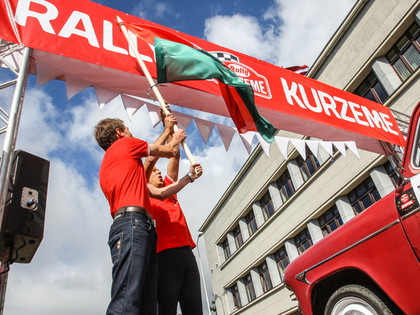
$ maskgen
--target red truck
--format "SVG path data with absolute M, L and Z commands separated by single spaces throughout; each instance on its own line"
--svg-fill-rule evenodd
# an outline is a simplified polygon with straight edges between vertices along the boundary
M 420 137 L 420 102 L 412 113 L 405 151 L 400 166 L 400 184 L 395 190 L 380 200 L 307 250 L 293 261 L 285 270 L 284 276 L 287 287 L 294 292 L 298 300 L 300 311 L 305 315 L 313 314 L 334 315 L 400 314 L 415 315 L 420 314 Z

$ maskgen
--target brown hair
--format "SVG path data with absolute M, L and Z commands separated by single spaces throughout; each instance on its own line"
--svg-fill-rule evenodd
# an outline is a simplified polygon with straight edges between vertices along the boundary
M 117 139 L 116 129 L 124 130 L 124 122 L 120 119 L 107 118 L 100 121 L 98 123 L 95 127 L 94 132 L 94 136 L 99 146 L 106 151 Z

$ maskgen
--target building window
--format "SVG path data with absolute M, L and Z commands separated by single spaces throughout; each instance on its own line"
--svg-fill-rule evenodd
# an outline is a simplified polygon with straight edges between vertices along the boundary
M 317 171 L 320 166 L 318 159 L 308 150 L 306 152 L 306 156 L 307 156 L 306 160 L 303 160 L 302 156 L 299 155 L 296 160 L 301 172 L 304 181 L 306 181 Z
M 248 274 L 244 279 L 244 283 L 247 296 L 249 302 L 253 301 L 256 297 L 254 287 L 252 280 L 252 278 L 250 274 Z
M 272 284 L 266 261 L 259 266 L 258 267 L 258 271 L 259 275 L 263 290 L 264 293 L 268 291 L 272 288 Z
M 228 240 L 227 237 L 222 243 L 222 245 L 221 243 L 223 249 L 225 260 L 227 260 L 231 255 L 231 253 Z
M 265 220 L 268 220 L 274 213 L 274 209 L 270 194 L 267 192 L 260 201 L 260 202 L 262 209 L 263 215 Z
M 343 222 L 336 206 L 334 206 L 326 212 L 321 216 L 318 219 L 318 221 L 324 237 L 339 227 L 343 224 Z
M 239 224 L 233 231 L 234 241 L 235 239 L 235 243 L 237 250 L 243 244 L 243 240 L 240 229 Z
M 373 71 L 371 72 L 370 72 L 366 79 L 358 86 L 354 92 L 354 94 L 358 95 L 373 101 L 376 102 L 383 104 L 386 99 L 387 99 L 389 95 L 388 94 L 384 89 L 378 80 Z
M 251 210 L 245 217 L 249 233 L 250 236 L 254 234 L 256 231 L 257 230 L 257 226 L 254 214 L 252 210 Z
M 383 165 L 389 177 L 393 183 L 394 187 L 397 187 L 398 185 L 399 180 L 399 176 L 397 172 L 392 165 L 391 162 L 388 161 Z
M 277 181 L 277 185 L 280 192 L 281 198 L 283 202 L 283 203 L 292 196 L 295 191 L 289 172 L 286 170 Z
M 404 34 L 386 55 L 387 58 L 401 78 L 404 82 L 420 65 L 420 56 L 419 33 L 420 35 L 419 27 L 415 22 Z
M 374 185 L 373 180 L 369 177 L 352 191 L 348 195 L 351 204 L 356 215 L 366 209 L 377 201 L 381 199 L 379 193 Z
M 288 265 L 290 262 L 285 248 L 284 246 L 274 253 L 274 257 L 279 271 L 283 279 L 283 274 L 284 270 Z
M 306 250 L 313 245 L 312 242 L 311 237 L 307 228 L 306 228 L 296 236 L 295 237 L 294 239 L 297 250 L 299 254 L 301 254 Z
M 238 309 L 242 307 L 241 301 L 239 293 L 238 286 L 236 283 L 234 286 L 230 288 L 233 297 L 234 309 L 234 310 Z

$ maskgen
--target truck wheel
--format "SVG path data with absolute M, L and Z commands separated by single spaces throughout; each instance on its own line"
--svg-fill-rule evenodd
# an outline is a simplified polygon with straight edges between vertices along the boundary
M 382 299 L 374 292 L 364 286 L 352 284 L 353 285 L 346 285 L 336 290 L 329 299 L 326 305 L 324 315 L 392 315 L 391 309 L 387 302 Z

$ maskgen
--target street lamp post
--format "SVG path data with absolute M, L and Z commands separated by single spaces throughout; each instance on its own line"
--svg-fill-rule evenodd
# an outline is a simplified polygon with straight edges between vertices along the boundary
M 196 241 L 198 257 L 200 269 L 200 273 L 202 278 L 205 295 L 206 300 L 207 304 L 208 312 L 209 310 L 209 315 L 211 315 L 210 303 L 209 302 L 207 291 L 206 283 L 204 274 L 203 269 L 201 258 L 199 250 L 199 239 L 203 234 L 204 233 L 200 231 L 198 234 L 197 241 Z

